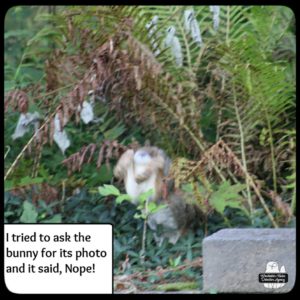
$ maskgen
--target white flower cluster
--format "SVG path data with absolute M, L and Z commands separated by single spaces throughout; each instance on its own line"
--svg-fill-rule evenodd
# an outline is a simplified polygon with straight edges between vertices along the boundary
M 183 62 L 183 58 L 182 51 L 179 39 L 175 36 L 176 30 L 174 26 L 171 26 L 167 28 L 167 35 L 165 39 L 165 45 L 166 47 L 170 47 L 172 54 L 175 59 L 176 63 L 178 66 L 182 66 Z
M 30 129 L 30 125 L 33 125 L 36 133 L 38 131 L 40 123 L 40 116 L 38 112 L 31 113 L 29 112 L 27 113 L 21 113 L 14 132 L 12 136 L 12 140 L 23 137 Z M 64 155 L 66 150 L 71 144 L 70 140 L 65 130 L 61 126 L 58 114 L 56 114 L 54 118 L 54 133 L 53 138 L 55 142 L 58 146 Z M 80 111 L 80 116 L 83 122 L 87 124 L 94 120 L 94 116 L 93 107 L 91 103 L 87 101 L 82 102 L 82 107 L 78 106 L 78 111 Z M 65 117 L 63 121 L 65 127 L 67 120 Z
M 215 6 L 210 6 L 210 10 L 213 14 L 213 24 L 214 30 L 217 30 L 219 26 L 219 18 L 220 10 L 220 6 L 219 6 L 213 5 Z
M 29 132 L 30 125 L 34 125 L 35 133 L 38 129 L 39 125 L 39 121 L 40 117 L 38 112 L 31 113 L 29 112 L 27 113 L 21 113 L 14 132 L 12 136 L 13 141 L 14 140 L 18 138 L 22 137 L 28 132 Z
M 159 49 L 158 44 L 156 41 L 156 36 L 157 38 L 159 36 L 159 32 L 157 32 L 157 28 L 158 16 L 154 16 L 150 22 L 146 24 L 146 28 L 148 29 L 148 36 L 151 40 L 151 43 L 154 50 L 155 48 L 154 55 L 156 56 L 160 54 L 160 50 Z
M 169 26 L 166 31 L 166 36 L 164 42 L 164 47 L 169 47 L 177 65 L 179 66 L 183 66 L 183 55 L 179 38 L 176 35 L 176 30 L 175 26 Z M 192 39 L 201 47 L 203 46 L 203 42 L 201 34 L 200 26 L 196 18 L 193 8 L 184 10 L 184 27 L 186 32 L 191 35 Z M 159 36 L 158 27 L 157 27 L 159 16 L 155 15 L 150 22 L 145 25 L 148 30 L 148 36 L 154 49 L 155 49 L 154 54 L 158 55 L 160 52 L 157 41 L 156 40 Z M 216 32 L 219 26 L 219 22 L 220 6 L 214 5 L 215 6 L 210 6 L 210 10 L 213 14 L 213 27 Z
M 200 29 L 200 27 L 195 17 L 195 14 L 193 9 L 188 9 L 190 10 L 185 10 L 184 15 L 184 26 L 187 33 L 190 33 L 194 41 L 199 44 L 200 47 L 202 44 L 202 39 Z

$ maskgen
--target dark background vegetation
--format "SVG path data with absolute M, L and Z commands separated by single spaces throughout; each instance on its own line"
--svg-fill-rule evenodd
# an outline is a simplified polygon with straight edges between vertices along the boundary
M 233 227 L 286 227 L 295 225 L 295 154 L 296 150 L 295 109 L 295 16 L 289 8 L 280 6 L 221 6 L 218 30 L 213 29 L 212 14 L 208 6 L 194 6 L 196 20 L 201 29 L 203 42 L 201 48 L 184 28 L 183 21 L 184 6 L 161 7 L 151 6 L 125 7 L 91 6 L 86 7 L 21 6 L 12 8 L 6 13 L 5 24 L 5 178 L 4 216 L 7 223 L 114 223 L 115 275 L 115 290 L 128 291 L 161 289 L 189 290 L 201 288 L 201 245 L 204 237 L 222 228 Z M 102 197 L 97 188 L 104 184 L 113 184 L 123 191 L 123 186 L 113 178 L 112 169 L 120 154 L 134 143 L 144 144 L 147 140 L 163 149 L 174 161 L 173 175 L 179 186 L 194 192 L 196 202 L 206 215 L 206 221 L 194 232 L 188 232 L 175 246 L 164 241 L 161 247 L 156 246 L 151 230 L 147 231 L 145 263 L 140 260 L 143 220 L 133 218 L 137 208 L 126 201 L 117 206 L 114 197 Z M 32 138 L 34 132 L 33 125 L 22 138 L 12 139 L 20 114 L 38 112 L 41 117 L 39 124 L 41 134 Z M 63 154 L 53 140 L 54 117 L 56 113 L 67 120 L 64 129 L 72 142 Z M 170 49 L 165 49 L 163 43 L 168 26 L 175 26 L 183 57 L 182 67 L 177 65 Z M 81 122 L 77 106 L 91 99 L 95 100 L 94 109 L 95 121 L 88 124 Z M 146 25 L 155 15 L 160 18 L 150 37 Z M 160 55 L 155 55 L 155 44 L 160 50 Z

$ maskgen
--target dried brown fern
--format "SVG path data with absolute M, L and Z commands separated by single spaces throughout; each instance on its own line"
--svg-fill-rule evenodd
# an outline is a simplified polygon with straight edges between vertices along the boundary
M 151 137 L 152 132 L 164 133 L 168 135 L 193 157 L 203 156 L 201 160 L 193 164 L 185 163 L 191 175 L 183 173 L 183 178 L 190 180 L 198 171 L 215 172 L 223 181 L 229 170 L 233 177 L 243 177 L 253 189 L 263 205 L 272 221 L 273 220 L 256 184 L 235 154 L 224 142 L 220 141 L 207 151 L 208 146 L 199 128 L 200 113 L 202 108 L 203 96 L 198 90 L 196 84 L 179 82 L 171 74 L 164 70 L 151 51 L 134 37 L 132 33 L 133 24 L 131 18 L 124 18 L 118 24 L 118 30 L 96 49 L 89 54 L 81 52 L 79 56 L 69 56 L 64 53 L 58 58 L 56 63 L 53 59 L 48 65 L 48 89 L 54 89 L 61 84 L 72 83 L 73 87 L 67 95 L 63 96 L 55 110 L 40 128 L 42 138 L 38 143 L 52 142 L 53 134 L 53 118 L 58 112 L 62 129 L 73 116 L 78 123 L 79 119 L 78 105 L 80 107 L 91 90 L 105 100 L 110 110 L 114 111 L 117 118 L 132 126 L 141 125 Z M 83 163 L 90 161 L 96 150 L 95 146 L 88 146 L 64 161 L 70 172 L 81 169 Z M 110 144 L 100 147 L 97 165 L 101 165 L 104 157 L 112 158 L 115 145 Z M 19 111 L 26 110 L 25 96 L 15 96 L 7 103 L 18 103 Z M 74 24 L 71 19 L 68 21 L 69 39 L 73 40 Z M 26 147 L 29 148 L 34 140 L 39 135 L 34 135 Z M 213 98 L 218 96 L 213 94 L 213 89 L 209 85 L 209 91 Z M 15 164 L 13 164 L 4 177 L 8 176 Z M 76 60 L 82 68 L 79 72 L 76 66 Z M 90 33 L 85 32 L 86 41 Z M 53 80 L 53 85 L 51 88 L 51 80 Z
M 288 203 L 284 202 L 282 198 L 277 194 L 273 191 L 271 191 L 270 194 L 270 196 L 272 200 L 274 206 L 277 210 L 279 214 L 278 220 L 281 224 L 286 225 L 289 223 L 293 215 L 293 213 L 291 207 Z
M 53 113 L 49 112 L 50 118 L 42 126 L 26 148 L 30 149 L 32 142 L 39 143 L 53 142 L 54 125 L 53 121 L 54 115 L 58 114 L 62 129 L 68 123 L 73 116 L 78 123 L 80 118 L 78 109 L 91 91 L 106 99 L 108 107 L 114 111 L 117 117 L 126 123 L 132 125 L 140 124 L 145 128 L 150 128 L 171 133 L 175 139 L 190 139 L 190 143 L 183 143 L 187 150 L 195 153 L 199 152 L 199 144 L 204 150 L 204 143 L 196 121 L 199 116 L 194 114 L 200 111 L 195 105 L 196 100 L 185 86 L 176 83 L 172 84 L 172 76 L 168 74 L 162 74 L 161 66 L 149 49 L 135 39 L 130 32 L 132 26 L 131 19 L 125 18 L 119 31 L 105 43 L 95 50 L 90 66 L 84 74 L 80 74 L 74 79 L 77 70 L 73 57 L 67 57 L 60 52 L 54 53 L 52 60 L 48 61 L 46 70 L 48 75 L 47 84 L 48 90 L 52 90 L 62 83 L 66 84 L 72 82 L 74 86 L 67 95 L 63 96 Z M 28 97 L 22 92 L 14 92 L 7 97 L 11 101 L 6 101 L 6 105 L 18 103 L 19 111 L 26 111 L 28 107 Z M 124 50 L 120 45 L 126 43 L 128 50 Z M 191 97 L 185 101 L 187 92 Z
M 139 146 L 137 142 L 133 142 L 127 146 L 122 145 L 116 141 L 112 141 L 106 140 L 99 146 L 93 143 L 83 147 L 77 152 L 71 155 L 62 162 L 63 165 L 67 167 L 68 171 L 68 176 L 75 172 L 80 172 L 84 164 L 92 163 L 94 157 L 97 168 L 101 167 L 104 161 L 108 169 L 110 168 L 110 160 L 114 159 L 118 159 L 127 149 L 135 149 Z
M 12 108 L 13 111 L 17 111 L 21 113 L 27 113 L 28 111 L 29 101 L 28 96 L 26 92 L 22 90 L 17 89 L 15 90 L 8 92 L 5 98 L 4 105 L 4 110 L 5 114 L 7 112 L 9 107 Z
M 13 188 L 10 192 L 12 195 L 20 198 L 24 200 L 28 199 L 28 194 L 32 195 L 31 196 L 32 203 L 36 206 L 38 206 L 38 200 L 43 200 L 46 204 L 50 204 L 54 202 L 59 200 L 59 194 L 58 189 L 46 183 L 42 183 L 38 184 L 30 184 L 26 186 Z M 56 211 L 58 208 L 57 206 Z
M 219 141 L 203 153 L 201 160 L 197 161 L 191 161 L 181 158 L 176 160 L 171 169 L 170 176 L 174 178 L 176 186 L 179 186 L 180 184 L 189 182 L 193 184 L 198 180 L 207 187 L 209 187 L 208 183 L 209 181 L 207 176 L 214 170 L 213 166 L 217 165 L 220 169 L 225 168 L 227 172 L 231 171 L 233 174 L 247 182 L 248 181 L 250 186 L 254 191 L 266 212 L 274 227 L 278 227 L 278 226 L 267 205 L 263 197 L 262 196 L 258 186 L 252 176 L 245 169 L 240 161 L 230 148 L 223 140 L 219 140 Z M 197 203 L 202 202 L 202 199 Z M 213 161 L 214 165 L 211 165 Z

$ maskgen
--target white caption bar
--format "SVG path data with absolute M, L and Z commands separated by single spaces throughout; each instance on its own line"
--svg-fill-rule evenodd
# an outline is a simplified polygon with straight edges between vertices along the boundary
M 26 293 L 112 293 L 112 274 L 113 270 L 112 253 L 112 225 L 106 224 L 37 224 L 33 225 L 29 224 L 6 224 L 4 237 L 5 243 L 5 282 L 7 287 L 11 292 L 23 294 Z

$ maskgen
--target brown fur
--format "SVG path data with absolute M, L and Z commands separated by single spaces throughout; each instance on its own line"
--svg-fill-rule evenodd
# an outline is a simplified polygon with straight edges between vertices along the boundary
M 189 228 L 191 228 L 203 218 L 201 211 L 197 206 L 192 204 L 186 199 L 189 196 L 179 191 L 175 193 L 173 190 L 173 185 L 169 183 L 164 183 L 164 177 L 168 175 L 171 162 L 162 150 L 156 147 L 145 146 L 135 150 L 127 150 L 120 158 L 114 170 L 114 174 L 117 178 L 122 179 L 126 182 L 129 168 L 132 168 L 134 174 L 133 174 L 137 187 L 141 184 L 146 183 L 153 174 L 156 174 L 155 183 L 155 197 L 150 201 L 155 201 L 159 203 L 166 203 L 167 207 L 156 213 L 149 216 L 148 223 L 151 229 L 156 230 L 158 225 L 160 225 L 166 228 L 165 235 L 171 243 L 175 244 L 179 237 Z M 145 170 L 140 174 L 136 174 L 136 169 L 134 159 L 134 155 L 137 150 L 142 150 L 148 153 L 152 159 L 148 165 L 145 165 Z M 155 237 L 160 244 L 164 237 Z

